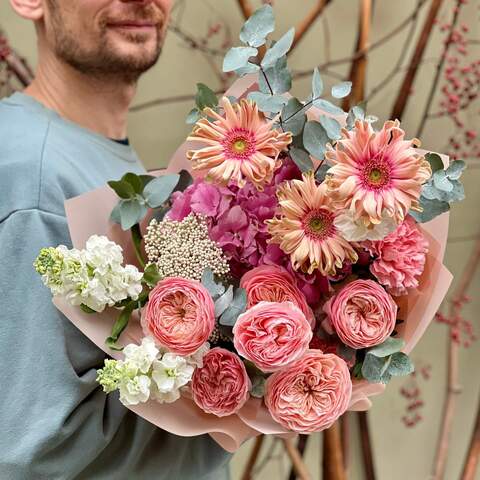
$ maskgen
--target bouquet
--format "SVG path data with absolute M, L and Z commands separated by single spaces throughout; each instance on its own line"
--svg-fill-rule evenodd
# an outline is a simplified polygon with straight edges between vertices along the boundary
M 199 83 L 195 107 L 187 116 L 194 129 L 165 171 L 140 176 L 130 173 L 106 187 L 65 202 L 74 249 L 63 246 L 43 248 L 34 265 L 53 295 L 56 306 L 110 357 L 99 371 L 97 380 L 107 394 L 118 390 L 121 403 L 157 425 L 179 435 L 211 434 L 226 449 L 235 450 L 244 439 L 262 433 L 285 435 L 317 432 L 330 427 L 347 409 L 368 409 L 370 396 L 380 392 L 393 377 L 410 374 L 415 367 L 408 355 L 430 321 L 448 289 L 451 277 L 441 263 L 447 236 L 449 203 L 464 198 L 459 178 L 466 164 L 420 150 L 418 139 L 408 139 L 397 120 L 375 127 L 378 120 L 359 104 L 346 113 L 322 96 L 324 88 L 318 69 L 313 71 L 311 96 L 302 101 L 290 95 L 292 79 L 285 59 L 294 35 L 293 28 L 270 46 L 259 63 L 251 61 L 274 28 L 273 10 L 267 4 L 255 12 L 240 31 L 242 46 L 232 48 L 225 57 L 223 68 L 242 76 L 220 100 L 207 86 Z M 344 81 L 330 89 L 334 99 L 348 96 L 352 84 Z

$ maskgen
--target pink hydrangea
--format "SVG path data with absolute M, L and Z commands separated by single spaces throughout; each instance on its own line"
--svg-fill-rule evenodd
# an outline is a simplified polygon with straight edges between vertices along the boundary
M 284 267 L 296 278 L 298 287 L 305 295 L 309 304 L 318 304 L 323 293 L 328 292 L 328 281 L 324 276 L 317 274 L 307 275 L 293 270 L 289 258 L 275 244 L 268 244 L 269 235 L 265 221 L 274 217 L 278 202 L 276 196 L 277 186 L 284 181 L 302 177 L 300 171 L 290 159 L 284 159 L 282 167 L 277 171 L 272 181 L 264 187 L 263 191 L 259 191 L 249 182 L 242 189 L 232 183 L 226 187 L 210 184 L 199 178 L 183 192 L 175 192 L 172 197 L 172 208 L 168 215 L 169 219 L 180 221 L 192 212 L 205 215 L 209 229 L 210 237 L 219 244 L 229 260 L 231 272 L 238 278 L 253 268 L 262 265 L 279 265 Z
M 429 243 L 420 231 L 411 217 L 407 217 L 405 221 L 399 225 L 397 229 L 380 241 L 367 241 L 361 243 L 375 258 L 370 266 L 370 271 L 387 290 L 394 296 L 406 295 L 409 289 L 418 288 L 418 280 L 424 269 Z

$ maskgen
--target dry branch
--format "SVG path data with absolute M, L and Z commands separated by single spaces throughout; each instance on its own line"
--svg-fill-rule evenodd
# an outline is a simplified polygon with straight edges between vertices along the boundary
M 283 439 L 282 441 L 285 447 L 285 449 L 291 461 L 298 478 L 301 480 L 310 480 L 311 478 L 310 474 L 299 452 L 293 443 L 292 439 Z
M 344 467 L 340 429 L 339 421 L 337 421 L 328 429 L 323 432 L 324 437 L 323 442 L 323 458 L 322 462 L 323 472 L 323 480 L 346 480 L 346 473 Z
M 252 480 L 252 473 L 260 452 L 262 446 L 265 439 L 265 435 L 261 435 L 256 438 L 250 455 L 248 460 L 243 474 L 241 478 L 243 480 Z
M 462 475 L 461 480 L 475 480 L 480 454 L 480 401 L 478 406 L 476 423 L 473 431 L 471 440 L 468 452 L 466 457 L 463 471 Z
M 373 453 L 370 436 L 368 420 L 368 416 L 367 412 L 359 412 L 357 413 L 359 424 L 361 445 L 364 464 L 365 478 L 367 480 L 376 480 L 373 457 Z
M 432 0 L 431 4 L 418 41 L 415 48 L 410 64 L 397 96 L 390 118 L 395 119 L 401 119 L 406 107 L 418 68 L 421 62 L 438 13 L 442 4 L 443 0 Z

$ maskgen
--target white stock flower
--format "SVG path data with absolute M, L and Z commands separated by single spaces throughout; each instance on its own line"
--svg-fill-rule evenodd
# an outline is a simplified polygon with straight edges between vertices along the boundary
M 120 401 L 126 406 L 146 402 L 150 396 L 151 379 L 146 375 L 138 375 L 131 378 L 124 378 L 119 384 Z
M 202 368 L 203 366 L 203 358 L 210 349 L 210 344 L 206 341 L 197 351 L 190 355 L 186 357 L 187 362 L 191 365 L 197 368 Z
M 156 387 L 155 397 L 157 401 L 169 403 L 174 401 L 179 398 L 180 394 L 179 389 L 187 384 L 191 380 L 195 367 L 188 363 L 186 358 L 172 353 L 165 353 L 160 360 L 155 360 L 152 365 L 153 369 L 151 375 Z
M 86 260 L 89 265 L 94 268 L 98 274 L 103 275 L 107 274 L 111 270 L 116 271 L 120 271 L 122 268 L 123 259 L 122 248 L 104 236 L 93 235 L 86 241 Z
M 372 224 L 367 227 L 362 219 L 354 220 L 354 214 L 349 210 L 345 210 L 336 216 L 334 223 L 335 226 L 345 240 L 352 242 L 356 242 L 368 240 L 381 240 L 396 229 L 397 225 L 394 219 L 384 212 L 383 211 L 380 224 Z
M 125 357 L 124 362 L 130 366 L 138 369 L 141 373 L 146 374 L 150 369 L 154 360 L 158 357 L 159 351 L 151 337 L 143 337 L 141 345 L 131 344 L 127 345 L 123 350 Z

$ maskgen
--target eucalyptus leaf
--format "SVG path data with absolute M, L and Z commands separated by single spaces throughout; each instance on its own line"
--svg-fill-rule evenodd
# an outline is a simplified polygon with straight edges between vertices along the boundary
M 344 111 L 339 107 L 324 99 L 314 99 L 313 102 L 314 106 L 315 106 L 324 112 L 339 116 L 340 115 L 344 115 Z
M 332 167 L 324 162 L 320 167 L 318 167 L 315 173 L 315 179 L 320 183 L 324 181 L 326 177 L 328 170 Z
M 388 369 L 388 373 L 394 376 L 405 376 L 411 374 L 415 370 L 414 365 L 410 359 L 405 353 L 401 352 L 397 352 L 392 355 L 391 362 Z
M 264 57 L 261 62 L 261 66 L 265 69 L 273 66 L 279 58 L 283 57 L 290 49 L 292 45 L 295 33 L 295 29 L 291 28 L 270 48 L 266 52 Z
M 292 135 L 298 135 L 302 130 L 304 126 L 306 121 L 306 117 L 304 111 L 305 107 L 296 97 L 291 97 L 285 106 L 282 111 L 281 117 L 283 121 L 284 128 L 292 133 Z
M 305 147 L 308 152 L 313 156 L 318 159 L 323 160 L 326 149 L 326 145 L 329 141 L 328 135 L 323 127 L 319 122 L 315 121 L 308 121 L 305 126 L 304 131 L 303 138 Z
M 197 91 L 195 99 L 197 107 L 201 112 L 205 107 L 210 107 L 212 108 L 218 105 L 218 99 L 215 93 L 206 85 L 202 83 L 197 83 Z
M 239 315 L 246 311 L 247 303 L 247 294 L 245 288 L 237 288 L 234 293 L 234 297 L 231 304 L 221 316 L 219 320 L 219 324 L 226 326 L 233 326 L 237 320 Z
M 290 91 L 292 84 L 292 78 L 291 73 L 287 66 L 287 60 L 285 55 L 279 59 L 277 61 L 273 66 L 262 71 L 258 78 L 259 90 L 264 93 L 282 94 Z
M 231 284 L 226 291 L 215 301 L 215 317 L 220 317 L 227 309 L 232 302 L 233 300 L 233 287 Z
M 121 224 L 120 204 L 122 202 L 118 202 L 114 208 L 112 210 L 110 215 L 110 219 L 113 223 L 120 224 Z
M 273 10 L 270 5 L 265 5 L 255 11 L 244 24 L 240 32 L 240 40 L 252 47 L 258 47 L 264 44 L 268 34 L 274 31 L 275 27 L 275 22 Z
M 373 355 L 377 357 L 386 357 L 400 351 L 405 345 L 404 339 L 400 339 L 389 337 L 382 343 L 369 349 L 368 349 L 367 353 Z
M 186 123 L 190 125 L 193 124 L 195 124 L 201 117 L 201 113 L 199 109 L 197 108 L 193 108 L 188 114 L 186 118 Z
M 391 360 L 391 356 L 385 357 L 377 357 L 373 355 L 367 353 L 363 362 L 361 372 L 363 377 L 372 383 L 376 383 L 381 382 L 390 365 Z
M 143 190 L 143 185 L 144 187 L 141 177 L 133 173 L 129 172 L 122 177 L 121 181 L 129 183 L 132 187 L 135 193 L 137 194 L 141 194 Z
M 265 394 L 265 386 L 266 380 L 263 376 L 259 375 L 258 375 L 251 378 L 251 382 L 252 386 L 250 392 L 251 396 L 257 398 L 262 398 Z
M 120 198 L 125 199 L 133 198 L 136 192 L 130 183 L 123 180 L 117 181 L 108 181 L 107 183 L 115 192 Z
M 146 174 L 142 174 L 144 175 L 139 175 L 139 177 L 141 180 L 143 184 L 143 188 L 142 191 L 148 183 L 156 178 L 155 176 Z
M 259 66 L 250 62 L 249 61 L 246 65 L 235 70 L 235 73 L 239 76 L 241 76 L 258 72 L 261 68 Z
M 337 140 L 341 138 L 341 130 L 342 128 L 340 124 L 335 118 L 329 117 L 325 115 L 321 115 L 319 118 L 320 123 L 325 130 L 329 138 L 333 140 Z
M 305 150 L 298 148 L 292 147 L 289 151 L 290 156 L 294 162 L 302 172 L 310 171 L 314 169 L 313 163 L 309 155 Z
M 223 294 L 224 294 L 225 290 L 224 286 L 220 283 L 215 283 L 214 275 L 211 269 L 206 268 L 202 274 L 201 283 L 208 291 L 214 300 Z
M 179 182 L 180 178 L 180 174 L 169 174 L 160 176 L 148 183 L 144 190 L 143 195 L 148 205 L 152 208 L 156 208 L 162 205 L 170 196 Z
M 313 72 L 312 83 L 312 96 L 313 98 L 317 98 L 321 96 L 324 87 L 322 79 L 320 74 L 318 68 L 315 68 Z
M 267 94 L 260 92 L 250 92 L 247 98 L 253 101 L 257 104 L 259 110 L 262 112 L 278 113 L 282 110 L 284 105 L 288 102 L 288 99 L 283 96 L 279 95 L 273 95 Z
M 135 224 L 140 223 L 146 214 L 148 210 L 146 206 L 136 199 L 128 199 L 120 202 L 119 207 L 119 211 L 122 229 L 126 231 L 133 227 Z
M 429 163 L 433 173 L 434 173 L 438 170 L 443 170 L 444 166 L 443 162 L 441 158 L 438 154 L 430 152 L 425 155 L 425 158 Z
M 365 119 L 366 111 L 365 107 L 361 104 L 355 106 L 351 109 L 353 114 L 356 120 L 357 119 L 361 120 Z
M 428 222 L 437 216 L 450 210 L 450 206 L 448 202 L 444 201 L 427 199 L 422 194 L 420 197 L 420 205 L 424 211 L 420 212 L 414 210 L 410 210 L 409 213 L 417 222 L 422 223 Z
M 331 90 L 331 93 L 333 97 L 338 98 L 342 98 L 346 97 L 350 94 L 352 86 L 352 82 L 348 81 L 346 81 L 333 86 Z
M 448 192 L 452 191 L 453 189 L 453 185 L 450 181 L 447 175 L 445 170 L 437 170 L 433 175 L 433 183 L 436 188 L 443 191 Z
M 223 63 L 223 71 L 228 72 L 237 70 L 246 66 L 249 58 L 258 54 L 258 49 L 251 47 L 234 47 L 229 50 L 225 56 Z
M 172 193 L 178 191 L 182 192 L 191 185 L 193 184 L 194 180 L 191 174 L 187 170 L 183 169 L 178 173 L 180 177 Z
M 464 161 L 460 160 L 454 160 L 449 166 L 446 171 L 447 176 L 451 180 L 458 180 L 462 174 L 463 170 L 466 168 L 466 164 Z

